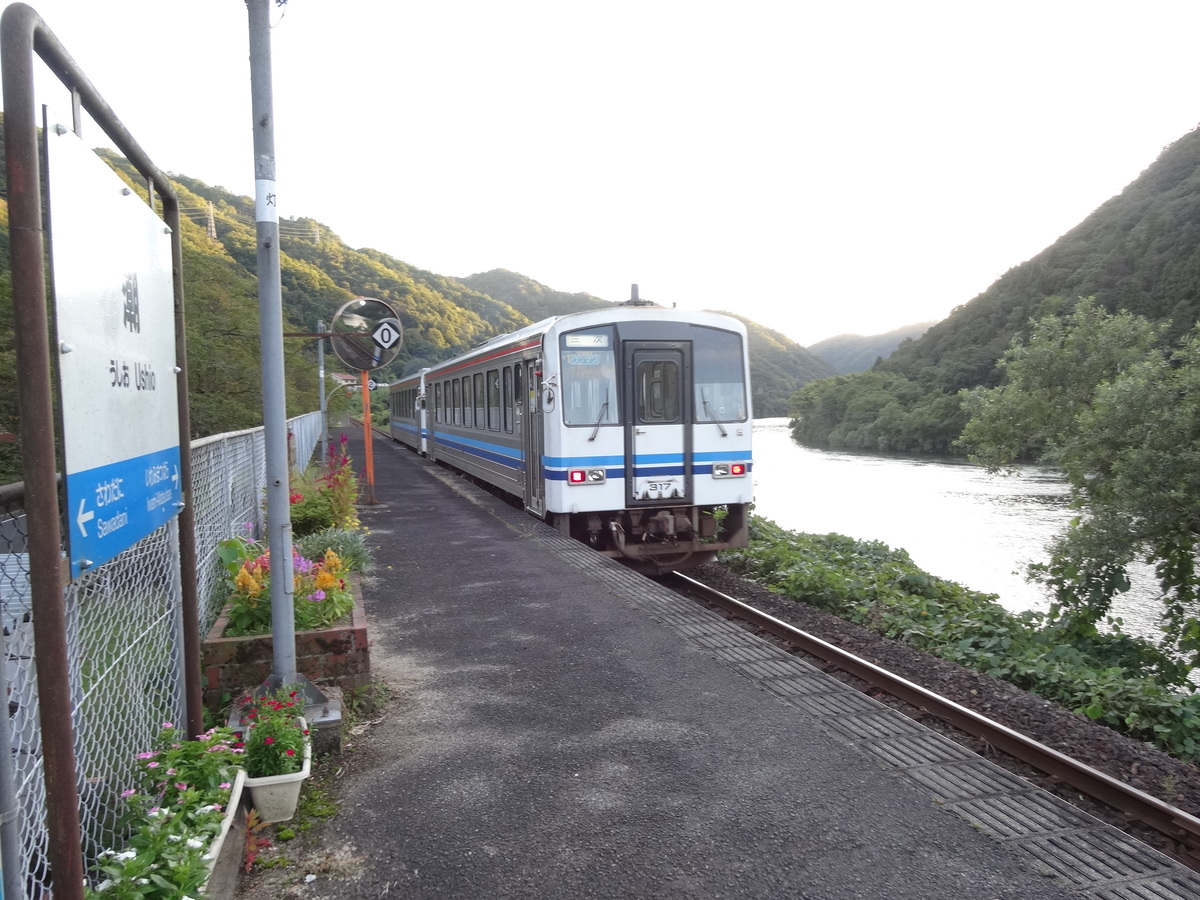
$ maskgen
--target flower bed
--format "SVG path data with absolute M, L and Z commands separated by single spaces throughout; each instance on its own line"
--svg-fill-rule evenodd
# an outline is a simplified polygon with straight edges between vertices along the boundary
M 349 620 L 326 628 L 295 632 L 297 671 L 318 686 L 335 686 L 344 691 L 350 691 L 370 684 L 370 660 L 366 620 L 359 579 L 353 576 L 346 580 L 354 601 Z M 274 655 L 272 634 L 235 637 L 224 636 L 229 619 L 223 613 L 202 643 L 202 663 L 205 676 L 204 704 L 217 713 L 249 685 L 262 684 L 273 672 Z
M 184 739 L 173 724 L 164 722 L 157 749 L 138 754 L 133 786 L 121 793 L 128 806 L 125 816 L 125 849 L 105 849 L 90 866 L 94 884 L 85 884 L 84 895 L 88 898 L 112 897 L 145 900 L 177 900 L 198 895 L 211 878 L 235 812 L 245 776 L 238 764 L 242 752 L 234 747 L 233 733 L 227 728 L 215 728 L 192 740 Z

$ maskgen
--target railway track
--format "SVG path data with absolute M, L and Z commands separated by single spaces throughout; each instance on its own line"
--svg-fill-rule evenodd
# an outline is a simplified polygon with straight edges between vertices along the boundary
M 1036 769 L 1057 782 L 1064 783 L 1116 811 L 1126 820 L 1138 822 L 1164 836 L 1175 850 L 1166 853 L 1191 868 L 1200 872 L 1200 818 L 1196 817 L 967 708 L 755 608 L 676 571 L 658 580 L 668 587 L 718 610 L 782 641 L 791 648 L 822 660 L 825 665 L 842 671 L 883 692 L 944 721 Z

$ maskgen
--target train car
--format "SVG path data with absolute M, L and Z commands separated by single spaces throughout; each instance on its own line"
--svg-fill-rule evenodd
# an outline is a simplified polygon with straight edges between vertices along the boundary
M 747 544 L 747 506 L 752 502 L 751 401 L 745 327 L 737 319 L 719 314 L 637 305 L 621 306 L 551 318 L 498 338 L 392 385 L 393 438 L 516 499 L 528 512 L 602 552 L 652 572 L 710 561 L 719 550 Z
M 389 386 L 390 416 L 390 432 L 393 439 L 408 446 L 423 455 L 427 455 L 427 438 L 425 385 L 424 376 L 428 369 L 424 368 Z

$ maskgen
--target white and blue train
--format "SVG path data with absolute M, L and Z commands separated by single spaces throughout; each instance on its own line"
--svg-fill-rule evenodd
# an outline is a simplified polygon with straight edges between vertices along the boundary
M 639 305 L 622 306 L 555 317 L 490 340 L 466 353 L 391 384 L 391 434 L 393 439 L 520 501 L 529 513 L 604 553 L 652 572 L 710 561 L 718 550 L 746 545 L 748 509 L 753 500 L 751 400 L 745 326 L 731 316 Z

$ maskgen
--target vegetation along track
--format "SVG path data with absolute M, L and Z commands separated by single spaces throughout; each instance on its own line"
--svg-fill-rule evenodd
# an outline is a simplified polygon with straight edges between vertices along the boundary
M 665 585 L 786 644 L 793 651 L 818 659 L 825 670 L 841 672 L 872 694 L 883 693 L 902 702 L 914 718 L 939 721 L 983 744 L 993 761 L 1002 763 L 995 751 L 1019 761 L 1026 767 L 1007 766 L 1029 777 L 1029 768 L 1043 777 L 1032 779 L 1059 787 L 1058 794 L 1076 801 L 1073 792 L 1080 792 L 1098 802 L 1086 811 L 1119 827 L 1136 832 L 1139 837 L 1192 868 L 1200 871 L 1200 818 L 1087 763 L 1067 755 L 1023 733 L 862 658 L 761 609 L 733 597 L 691 577 L 675 572 L 660 579 Z M 718 576 L 718 580 L 730 580 L 721 566 L 710 566 L 701 568 L 701 577 Z M 772 604 L 776 612 L 786 615 L 779 602 Z M 1125 740 L 1110 731 L 1114 740 Z M 1144 828 L 1128 827 L 1140 823 Z M 1075 791 L 1062 790 L 1067 785 Z

